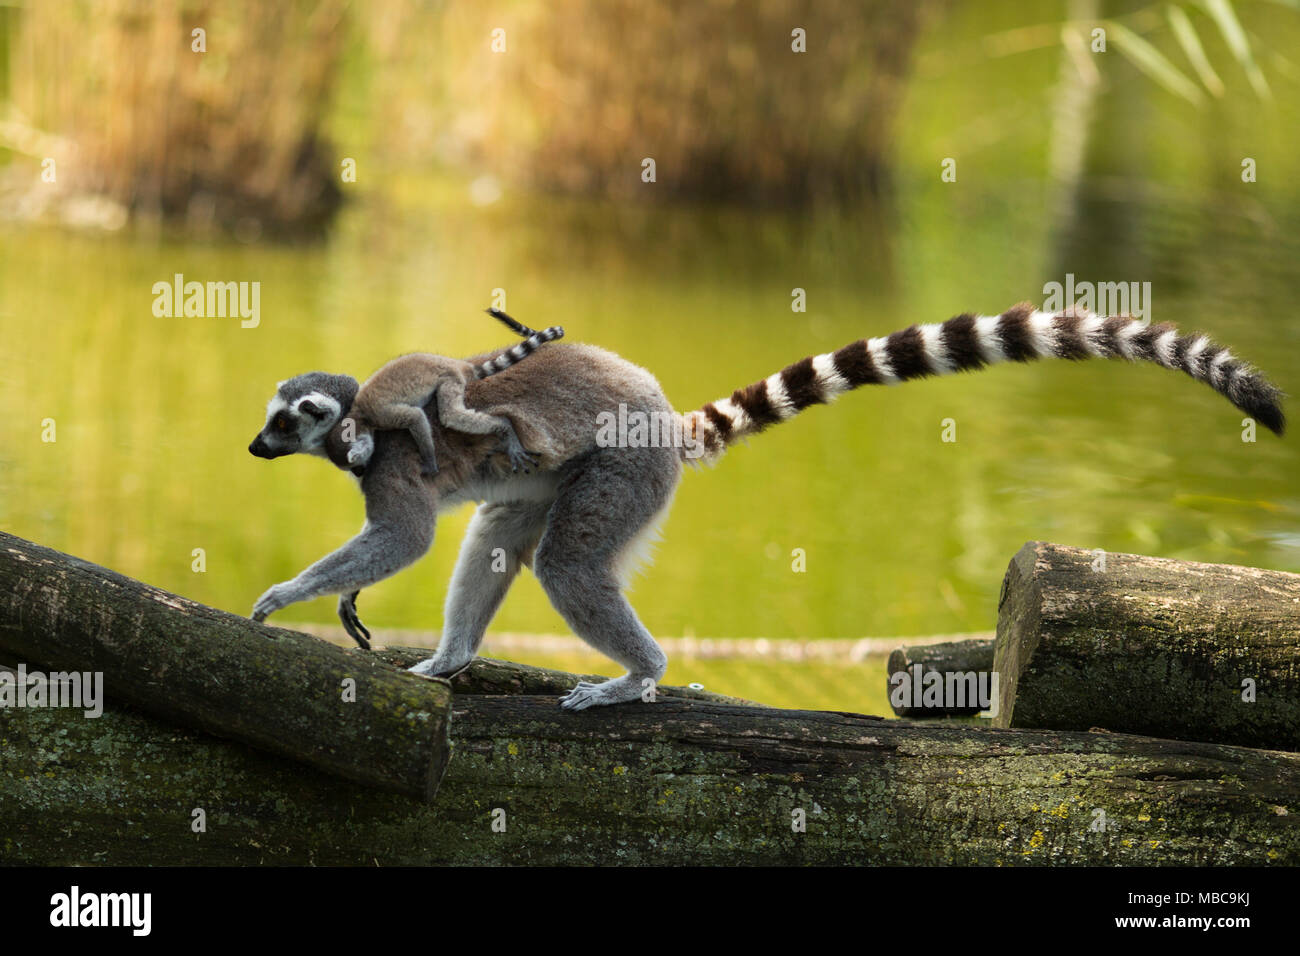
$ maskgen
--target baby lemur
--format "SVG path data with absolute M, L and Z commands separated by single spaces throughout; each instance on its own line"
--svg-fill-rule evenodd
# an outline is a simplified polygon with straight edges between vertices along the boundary
M 858 340 L 836 351 L 812 356 L 693 412 L 675 413 L 652 375 L 618 356 L 593 346 L 564 344 L 541 350 L 512 374 L 467 382 L 466 404 L 487 414 L 509 416 L 538 460 L 538 471 L 527 476 L 504 470 L 490 436 L 457 433 L 436 422 L 433 406 L 424 407 L 444 452 L 439 473 L 420 477 L 418 449 L 403 432 L 380 432 L 361 484 L 367 520 L 360 534 L 292 579 L 271 587 L 255 604 L 253 618 L 259 621 L 287 605 L 325 594 L 341 594 L 340 610 L 358 591 L 415 562 L 431 546 L 437 511 L 470 500 L 481 502 L 464 539 L 446 598 L 442 638 L 434 656 L 411 669 L 427 676 L 452 674 L 470 662 L 519 568 L 530 565 L 549 598 L 577 635 L 627 669 L 625 675 L 598 683 L 579 683 L 560 703 L 573 710 L 639 699 L 665 672 L 667 658 L 623 596 L 621 572 L 667 511 L 685 463 L 716 460 L 730 445 L 852 389 L 1041 358 L 1119 358 L 1152 362 L 1197 378 L 1279 435 L 1284 426 L 1280 392 L 1247 365 L 1201 335 L 1181 336 L 1169 325 L 1147 326 L 1127 316 L 1105 318 L 1072 309 L 1053 314 L 1022 304 L 996 316 L 960 315 L 940 324 L 915 325 L 888 336 Z M 338 458 L 338 427 L 358 391 L 351 376 L 311 372 L 281 383 L 268 411 L 268 423 L 249 447 L 252 454 L 270 458 L 302 451 Z M 635 414 L 676 425 L 666 441 L 612 440 L 602 423 L 625 415 Z
M 489 361 L 477 364 L 427 353 L 414 353 L 401 356 L 385 364 L 362 385 L 347 416 L 353 423 L 352 443 L 346 458 L 352 469 L 365 469 L 374 449 L 373 429 L 407 429 L 421 452 L 422 474 L 433 475 L 438 469 L 431 426 L 422 408 L 436 394 L 438 419 L 444 428 L 475 434 L 495 434 L 500 436 L 512 468 L 525 470 L 536 463 L 521 445 L 510 418 L 491 415 L 468 408 L 464 402 L 465 386 L 471 378 L 482 379 L 503 371 L 524 360 L 545 343 L 564 337 L 564 329 L 557 326 L 537 332 L 522 325 L 500 310 L 488 308 L 487 312 L 527 339 Z

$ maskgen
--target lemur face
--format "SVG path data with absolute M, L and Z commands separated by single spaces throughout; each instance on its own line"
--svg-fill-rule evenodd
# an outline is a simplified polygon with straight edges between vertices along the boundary
M 311 372 L 279 383 L 277 392 L 268 404 L 266 424 L 249 445 L 249 452 L 255 456 L 270 459 L 301 452 L 315 453 L 322 449 L 325 437 L 350 406 L 358 386 L 355 380 L 347 376 Z

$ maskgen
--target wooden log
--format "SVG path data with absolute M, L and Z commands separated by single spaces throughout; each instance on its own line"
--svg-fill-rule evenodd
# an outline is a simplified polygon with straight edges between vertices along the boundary
M 934 707 L 920 706 L 915 703 L 915 695 L 911 695 L 914 703 L 910 705 L 903 703 L 898 691 L 900 686 L 897 674 L 904 674 L 915 688 L 915 675 L 936 672 L 941 674 L 958 673 L 989 673 L 993 671 L 994 641 L 990 639 L 972 639 L 968 640 L 924 645 L 909 645 L 900 647 L 891 652 L 887 666 L 887 686 L 892 708 L 898 716 L 922 719 L 944 717 L 970 717 L 979 712 L 980 707 Z
M 367 785 L 431 801 L 448 761 L 449 686 L 404 672 L 375 658 L 352 653 L 306 635 L 263 625 L 185 599 L 75 558 L 0 532 L 0 661 L 55 671 L 102 672 L 105 695 L 176 724 L 235 739 Z
M 113 705 L 96 721 L 69 710 L 0 710 L 0 861 L 13 864 L 381 864 L 725 865 L 752 864 L 1201 865 L 1300 864 L 1300 755 L 1100 733 L 1005 730 L 666 699 L 570 714 L 552 696 L 467 695 L 453 700 L 453 758 L 433 805 L 361 786 L 243 745 L 188 731 Z
M 1227 565 L 1203 564 L 1116 553 L 1101 553 L 1031 541 L 1013 557 L 1001 590 L 995 664 L 1000 680 L 999 726 L 1108 730 L 1300 751 L 1300 575 Z

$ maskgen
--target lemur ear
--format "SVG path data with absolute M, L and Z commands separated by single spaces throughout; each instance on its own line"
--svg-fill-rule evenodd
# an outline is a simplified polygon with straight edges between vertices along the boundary
M 318 405 L 310 399 L 303 399 L 297 406 L 300 411 L 319 419 L 325 417 L 327 413 Z

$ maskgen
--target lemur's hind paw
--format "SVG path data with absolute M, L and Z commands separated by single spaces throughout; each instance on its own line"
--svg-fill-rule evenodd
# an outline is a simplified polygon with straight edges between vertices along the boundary
M 595 706 L 602 706 L 639 700 L 642 695 L 642 688 L 628 676 L 598 683 L 580 682 L 566 695 L 560 699 L 561 708 L 571 710 L 582 710 Z
M 409 672 L 428 677 L 440 677 L 448 679 L 454 677 L 469 667 L 472 660 L 459 664 L 441 659 L 436 655 L 408 668 Z
M 538 458 L 518 445 L 507 448 L 507 453 L 511 466 L 512 471 L 517 472 L 521 471 L 526 474 L 538 466 Z

